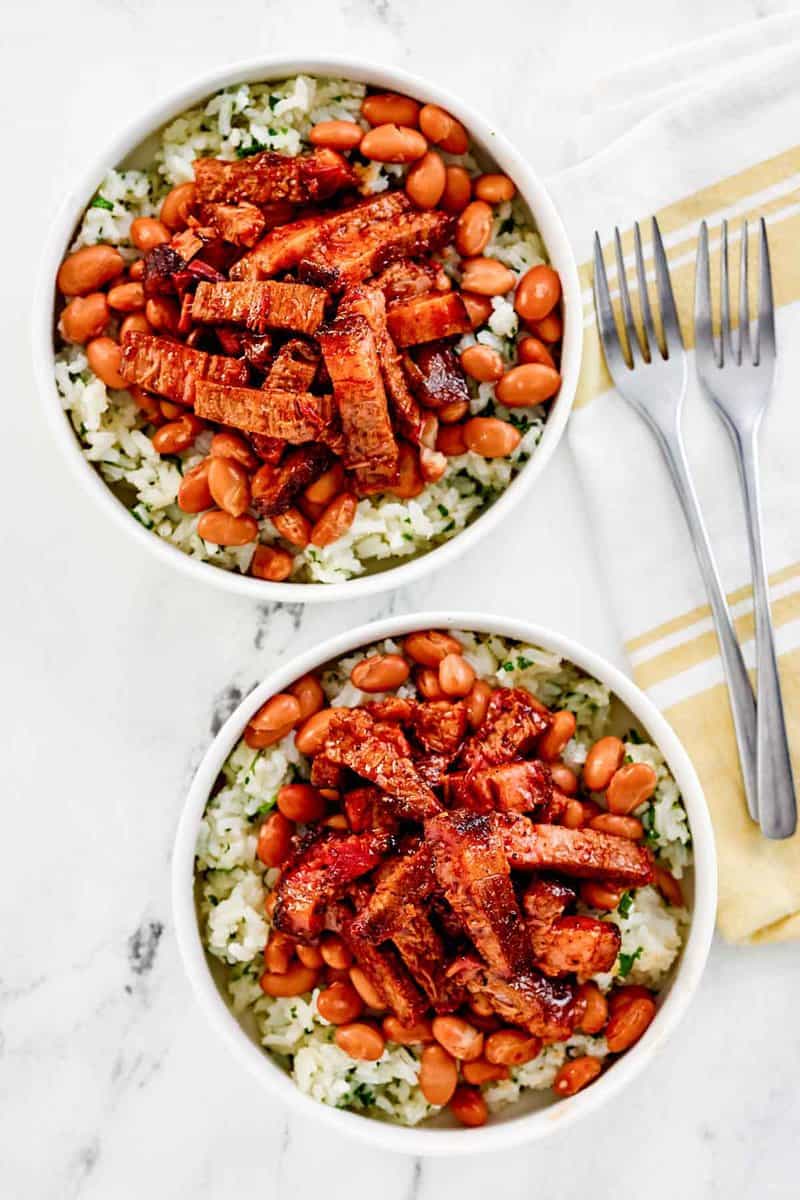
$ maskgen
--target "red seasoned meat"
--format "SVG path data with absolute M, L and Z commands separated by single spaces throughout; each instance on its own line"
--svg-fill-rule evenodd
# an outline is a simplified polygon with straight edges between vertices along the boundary
M 357 232 L 338 233 L 317 240 L 310 251 L 303 256 L 299 268 L 300 279 L 337 292 L 370 277 L 399 257 L 425 254 L 439 249 L 451 240 L 455 224 L 454 219 L 439 211 L 406 211 L 391 219 L 373 221 Z M 390 333 L 395 337 L 390 321 Z M 436 337 L 447 336 L 439 332 Z
M 533 969 L 522 970 L 514 978 L 508 979 L 474 959 L 460 959 L 449 968 L 448 975 L 464 982 L 470 992 L 488 999 L 494 1010 L 503 1020 L 525 1029 L 534 1036 L 553 1041 L 566 1040 L 572 1033 L 577 1017 L 574 987 L 566 981 L 547 979 Z
M 409 906 L 407 922 L 402 930 L 395 931 L 392 940 L 409 972 L 425 993 L 437 1013 L 454 1012 L 464 1000 L 464 988 L 462 982 L 446 974 L 446 952 L 441 936 L 434 927 L 422 905 Z
M 421 747 L 426 751 L 454 757 L 465 735 L 467 726 L 467 712 L 464 704 L 445 701 L 430 701 L 417 704 L 410 715 L 409 725 Z
M 570 829 L 563 826 L 534 824 L 521 814 L 496 814 L 493 818 L 512 868 L 522 870 L 552 870 L 580 878 L 602 879 L 634 887 L 644 886 L 652 881 L 653 872 L 650 854 L 644 846 L 631 840 L 587 829 Z
M 575 892 L 555 880 L 539 878 L 532 881 L 523 896 L 523 907 L 526 917 L 535 965 L 546 975 L 553 976 L 575 973 L 581 981 L 598 973 L 610 971 L 616 959 L 621 943 L 620 931 L 614 924 L 585 916 L 575 915 L 565 916 L 564 911 L 575 901 Z
M 422 425 L 422 414 L 408 387 L 397 349 L 389 334 L 386 319 L 386 309 L 383 294 L 375 288 L 364 285 L 356 285 L 345 292 L 339 304 L 338 316 L 360 315 L 367 321 L 374 337 L 384 384 L 399 430 L 409 441 L 419 442 Z
M 525 689 L 511 688 L 500 688 L 493 692 L 483 722 L 465 745 L 459 757 L 460 763 L 469 770 L 507 763 L 525 754 L 532 746 L 536 738 L 548 728 L 551 720 L 547 712 Z
M 460 295 L 454 292 L 426 295 L 391 305 L 387 314 L 389 330 L 396 344 L 402 347 L 435 341 L 471 331 L 471 323 L 464 303 Z
M 234 245 L 252 248 L 263 234 L 267 224 L 264 215 L 256 205 L 245 202 L 240 204 L 232 205 L 221 203 L 206 204 L 201 211 L 202 220 L 206 223 L 212 225 L 224 240 Z
M 530 962 L 530 951 L 511 879 L 509 866 L 501 841 L 491 818 L 458 810 L 441 814 L 425 822 L 425 838 L 432 848 L 435 873 L 440 887 L 484 959 L 502 976 L 510 977 L 525 969 Z
M 396 476 L 398 449 L 392 427 L 379 365 L 376 343 L 369 325 L 364 317 L 355 315 L 340 317 L 319 332 L 319 340 L 327 369 L 330 375 L 341 419 L 344 439 L 344 465 L 355 472 L 357 481 L 370 485 L 390 484 Z
M 403 259 L 393 263 L 382 271 L 374 280 L 374 285 L 382 291 L 387 304 L 435 291 L 442 292 L 450 290 L 451 284 L 442 268 L 435 263 L 424 261 L 420 262 L 408 259 Z
M 539 806 L 548 804 L 552 796 L 553 788 L 549 767 L 539 759 L 474 770 L 468 778 L 474 802 L 466 805 L 478 811 L 489 811 L 493 809 L 515 812 L 531 812 Z
M 256 472 L 251 484 L 252 507 L 259 516 L 273 516 L 285 512 L 292 504 L 296 496 L 329 468 L 333 459 L 329 448 L 317 442 L 292 449 L 278 466 L 267 463 Z
M 416 398 L 427 408 L 435 410 L 449 404 L 467 402 L 470 398 L 469 388 L 458 357 L 450 345 L 439 342 L 432 342 L 417 348 L 413 355 L 407 351 L 403 359 L 406 375 Z
M 283 932 L 302 938 L 315 937 L 323 929 L 325 909 L 328 903 L 342 895 L 348 884 L 376 867 L 392 846 L 392 835 L 386 831 L 374 830 L 361 835 L 344 835 L 328 834 L 310 845 L 283 872 L 276 888 L 276 902 L 273 919 L 274 926 Z
M 391 801 L 385 797 L 380 788 L 371 785 L 352 789 L 346 792 L 343 798 L 343 807 L 350 829 L 354 832 L 361 832 L 371 828 L 396 829 L 398 822 L 397 818 L 391 809 Z
M 328 908 L 327 921 L 328 927 L 338 932 L 358 964 L 383 1000 L 403 1024 L 412 1024 L 421 1019 L 427 1008 L 427 1002 L 402 964 L 394 948 L 388 945 L 380 948 L 372 945 L 353 930 L 353 915 L 341 906 Z
M 437 753 L 429 753 L 414 756 L 414 766 L 419 776 L 431 788 L 443 787 L 446 781 L 448 768 L 452 760 L 451 756 Z
M 385 192 L 380 195 L 364 200 L 346 210 L 326 216 L 305 217 L 290 223 L 273 228 L 249 254 L 243 256 L 231 269 L 231 278 L 240 279 L 269 277 L 294 267 L 317 246 L 360 237 L 374 221 L 392 219 L 411 210 L 411 204 L 403 192 Z
M 415 702 L 399 696 L 389 695 L 378 701 L 367 701 L 363 707 L 376 721 L 395 721 L 403 725 L 407 724 L 410 720 L 415 707 Z
M 243 385 L 248 382 L 249 370 L 246 363 L 229 357 L 208 354 L 188 347 L 179 342 L 132 330 L 123 339 L 120 372 L 127 381 L 148 391 L 188 406 L 194 404 L 196 387 L 199 382 L 210 381 L 220 384 Z
M 404 756 L 388 738 L 392 726 L 380 727 L 364 710 L 344 709 L 332 719 L 322 752 L 334 761 L 349 768 L 362 778 L 374 783 L 394 800 L 398 814 L 420 820 L 439 811 L 441 807 L 433 792 L 418 776 L 410 759 Z
M 301 393 L 249 388 L 235 388 L 201 381 L 196 388 L 195 409 L 198 415 L 244 431 L 281 439 L 297 445 L 322 440 L 334 430 L 335 410 L 332 397 Z
M 320 356 L 316 347 L 300 338 L 292 338 L 287 341 L 278 352 L 265 381 L 264 388 L 268 390 L 274 389 L 295 392 L 306 392 L 310 390 L 316 374 Z
M 375 876 L 373 889 L 368 901 L 360 910 L 354 924 L 357 933 L 371 942 L 378 943 L 394 937 L 395 933 L 409 926 L 415 916 L 420 902 L 430 895 L 436 885 L 430 846 L 414 838 L 403 852 L 384 862 Z
M 269 328 L 285 329 L 308 334 L 314 333 L 322 322 L 327 296 L 324 290 L 301 284 L 266 281 L 234 282 L 224 281 L 212 284 L 203 282 L 198 284 L 192 303 L 192 317 L 194 321 L 213 324 L 226 323 L 239 324 L 259 334 Z
M 201 204 L 216 202 L 235 204 L 245 201 L 255 204 L 264 204 L 276 201 L 288 201 L 292 203 L 305 203 L 323 200 L 342 190 L 356 186 L 356 178 L 346 159 L 335 151 L 327 149 L 316 149 L 306 155 L 290 156 L 266 151 L 232 162 L 211 158 L 194 160 L 197 203 Z

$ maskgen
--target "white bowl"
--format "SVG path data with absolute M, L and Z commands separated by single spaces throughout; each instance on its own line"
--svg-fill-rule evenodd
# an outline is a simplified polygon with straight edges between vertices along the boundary
M 296 658 L 286 661 L 241 703 L 216 736 L 198 768 L 178 826 L 172 864 L 173 908 L 177 938 L 184 964 L 199 1003 L 236 1058 L 244 1064 L 277 1099 L 321 1120 L 336 1130 L 390 1150 L 417 1155 L 449 1155 L 496 1150 L 549 1135 L 609 1102 L 662 1048 L 686 1010 L 702 976 L 713 934 L 716 904 L 716 861 L 712 829 L 700 783 L 688 756 L 667 722 L 645 695 L 620 670 L 569 639 L 523 621 L 460 612 L 437 612 L 402 616 L 375 622 L 334 638 Z M 586 1090 L 568 1099 L 555 1099 L 546 1107 L 525 1111 L 525 1099 L 493 1116 L 482 1128 L 409 1128 L 382 1122 L 322 1104 L 304 1095 L 262 1048 L 252 1041 L 233 1015 L 214 981 L 199 933 L 194 894 L 194 858 L 198 826 L 216 778 L 253 713 L 268 699 L 305 673 L 371 643 L 427 627 L 490 633 L 539 645 L 564 657 L 608 686 L 638 720 L 661 751 L 682 793 L 693 837 L 694 861 L 694 890 L 690 926 L 683 951 L 661 996 L 657 1015 L 642 1039 Z
M 487 534 L 521 501 L 550 459 L 562 435 L 574 399 L 581 359 L 583 311 L 576 265 L 563 225 L 545 188 L 519 152 L 483 118 L 442 88 L 397 69 L 339 58 L 293 60 L 267 58 L 231 66 L 203 76 L 146 110 L 80 177 L 53 222 L 44 251 L 33 310 L 33 348 L 36 373 L 51 425 L 65 458 L 97 504 L 140 544 L 191 578 L 266 602 L 322 602 L 366 595 L 409 584 L 431 570 L 445 566 Z M 141 526 L 86 459 L 63 408 L 53 379 L 55 278 L 74 231 L 109 167 L 122 163 L 145 139 L 187 108 L 227 85 L 289 77 L 297 73 L 340 76 L 442 105 L 464 123 L 477 146 L 512 179 L 530 209 L 562 283 L 565 325 L 561 367 L 562 383 L 558 398 L 552 403 L 541 440 L 532 457 L 497 501 L 468 527 L 446 543 L 403 564 L 339 584 L 275 583 L 254 579 L 194 559 Z

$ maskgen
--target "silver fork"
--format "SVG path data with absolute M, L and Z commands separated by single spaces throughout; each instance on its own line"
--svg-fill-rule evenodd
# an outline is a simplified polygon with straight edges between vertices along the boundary
M 748 249 L 747 222 L 743 223 L 741 240 L 738 337 L 734 337 L 730 319 L 727 221 L 722 224 L 720 271 L 721 312 L 719 340 L 713 336 L 708 231 L 705 221 L 701 223 L 697 264 L 695 298 L 696 365 L 702 385 L 722 418 L 734 445 L 743 492 L 754 588 L 755 632 L 757 676 L 756 759 L 760 825 L 766 837 L 787 838 L 795 832 L 797 821 L 796 802 L 772 625 L 759 498 L 758 432 L 774 383 L 776 348 L 773 296 L 766 225 L 760 219 L 759 292 L 756 335 L 751 348 L 748 296 Z
M 667 260 L 658 224 L 653 217 L 652 225 L 656 282 L 663 339 L 663 350 L 656 335 L 648 296 L 638 222 L 634 227 L 635 261 L 643 334 L 643 345 L 638 340 L 626 278 L 619 231 L 615 229 L 615 252 L 623 318 L 629 351 L 629 364 L 617 331 L 599 235 L 594 233 L 594 295 L 598 326 L 608 368 L 618 392 L 649 425 L 661 449 L 675 485 L 693 543 L 711 607 L 727 683 L 748 809 L 754 820 L 758 818 L 755 757 L 756 739 L 756 708 L 753 692 L 737 639 L 688 466 L 681 430 L 681 412 L 687 386 L 687 363 L 668 270 Z

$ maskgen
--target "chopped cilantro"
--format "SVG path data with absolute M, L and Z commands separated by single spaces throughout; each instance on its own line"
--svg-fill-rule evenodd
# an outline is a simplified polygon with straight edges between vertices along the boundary
M 640 818 L 645 831 L 645 841 L 651 848 L 657 846 L 659 841 L 659 836 L 655 826 L 655 812 L 654 807 L 651 803 Z
M 510 672 L 514 670 L 514 663 L 510 660 L 508 660 L 501 665 L 501 669 L 507 672 Z
M 634 897 L 633 892 L 627 889 L 622 895 L 618 905 L 617 909 L 621 917 L 626 918 L 629 914 L 633 903 Z
M 263 151 L 268 147 L 254 140 L 249 146 L 240 146 L 236 148 L 236 155 L 238 159 L 242 159 L 254 155 Z
M 630 973 L 636 960 L 643 954 L 643 947 L 639 946 L 633 954 L 620 953 L 619 958 L 619 965 L 618 978 L 626 978 Z
M 412 534 L 404 531 L 402 535 L 404 540 L 411 542 L 414 540 Z
M 533 665 L 533 661 L 523 656 L 517 657 L 517 668 L 520 670 L 524 670 L 528 668 Z
M 448 532 L 452 531 L 455 527 L 455 523 L 452 519 L 443 529 L 443 532 Z
M 365 1107 L 369 1107 L 374 1103 L 375 1095 L 372 1089 L 368 1087 L 365 1083 L 361 1082 L 353 1089 L 352 1093 L 353 1099 Z
M 113 211 L 113 204 L 99 193 L 98 193 L 91 202 L 90 207 L 103 209 L 109 211 Z
M 277 796 L 273 796 L 271 799 L 260 805 L 253 815 L 253 819 L 260 816 L 263 816 L 274 808 L 276 804 Z
M 441 503 L 437 505 L 440 515 L 443 517 L 449 516 L 449 509 Z
M 634 729 L 630 729 L 625 736 L 623 740 L 630 743 L 638 745 L 644 744 L 644 738 Z

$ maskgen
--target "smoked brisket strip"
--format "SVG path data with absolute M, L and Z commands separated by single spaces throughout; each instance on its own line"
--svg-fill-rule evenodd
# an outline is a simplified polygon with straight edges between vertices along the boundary
M 197 384 L 208 381 L 214 384 L 245 385 L 250 377 L 247 364 L 241 360 L 210 354 L 190 348 L 179 342 L 136 331 L 129 331 L 123 339 L 120 372 L 127 382 L 186 406 L 194 404 Z
M 269 328 L 284 329 L 307 334 L 313 334 L 322 322 L 327 296 L 324 290 L 300 284 L 259 281 L 234 282 L 225 281 L 217 283 L 199 283 L 193 297 L 192 316 L 194 321 L 212 324 L 231 323 L 259 333 Z

